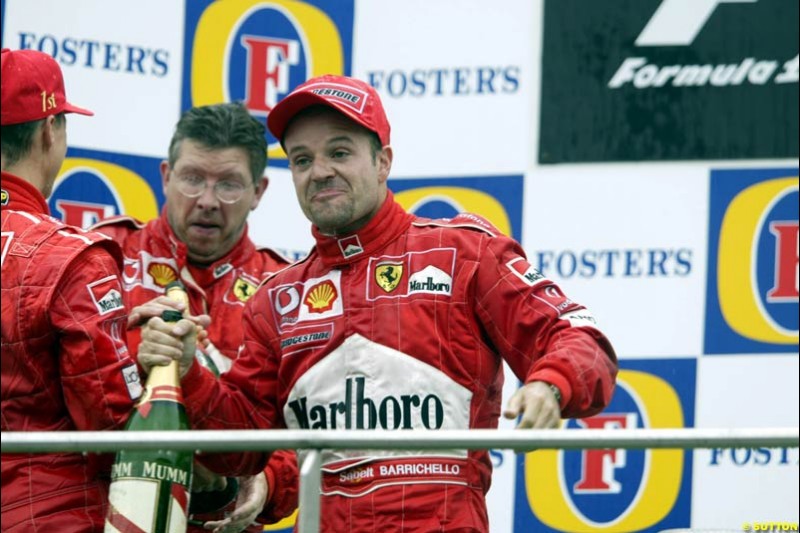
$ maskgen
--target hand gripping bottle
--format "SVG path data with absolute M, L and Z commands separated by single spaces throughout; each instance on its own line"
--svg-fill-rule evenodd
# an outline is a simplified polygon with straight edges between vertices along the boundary
M 109 496 L 109 509 L 105 526 L 105 533 L 124 533 L 132 531 L 151 533 L 185 533 L 192 476 L 193 452 L 164 449 L 153 451 L 123 450 L 117 453 L 116 461 L 112 468 Z M 126 426 L 126 430 L 184 430 L 189 428 L 180 386 L 178 361 L 174 361 L 166 366 L 155 366 L 150 371 L 143 396 L 135 408 Z M 167 296 L 188 304 L 183 285 L 178 281 L 167 285 Z M 179 311 L 164 311 L 162 319 L 169 322 L 176 322 L 183 317 Z

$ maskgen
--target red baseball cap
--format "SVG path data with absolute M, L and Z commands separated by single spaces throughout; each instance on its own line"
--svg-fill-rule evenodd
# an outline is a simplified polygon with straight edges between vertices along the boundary
M 76 113 L 92 116 L 93 112 L 70 104 L 66 99 L 62 72 L 58 63 L 48 54 L 33 50 L 19 50 L 1 49 L 1 67 L 0 90 L 1 95 L 0 122 L 3 126 L 35 121 L 60 113 Z
M 268 114 L 267 123 L 269 129 L 275 137 L 282 141 L 287 125 L 298 112 L 312 105 L 325 105 L 333 108 L 367 129 L 376 133 L 384 146 L 390 144 L 390 126 L 379 97 L 375 89 L 363 81 L 349 77 L 334 75 L 324 75 L 307 80 L 278 103 Z

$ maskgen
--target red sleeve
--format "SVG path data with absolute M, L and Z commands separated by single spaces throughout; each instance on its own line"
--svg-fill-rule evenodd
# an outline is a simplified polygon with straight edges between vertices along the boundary
M 524 252 L 516 242 L 506 237 L 484 237 L 474 287 L 476 298 L 476 311 L 491 340 L 515 373 L 523 382 L 544 381 L 558 386 L 562 393 L 562 416 L 567 417 L 581 417 L 594 415 L 608 405 L 613 391 L 617 370 L 616 356 L 610 343 L 596 325 L 595 319 L 585 307 L 569 299 L 554 282 L 544 277 L 526 261 Z
M 66 406 L 78 430 L 103 430 L 121 427 L 126 421 L 135 400 L 141 393 L 141 386 L 134 361 L 129 357 L 126 344 L 126 329 L 127 313 L 123 304 L 121 283 L 117 263 L 102 246 L 92 246 L 77 256 L 66 269 L 66 273 L 55 288 L 50 315 L 52 324 L 59 334 L 60 354 L 60 373 Z
M 266 476 L 269 488 L 268 499 L 264 508 L 258 518 L 259 522 L 266 524 L 275 523 L 292 514 L 298 505 L 298 480 L 299 476 L 296 453 L 289 450 L 279 450 L 272 454 L 264 471 Z
M 181 381 L 188 415 L 193 428 L 202 429 L 270 429 L 282 426 L 282 416 L 277 406 L 277 382 L 278 358 L 270 350 L 268 323 L 262 310 L 267 308 L 265 300 L 267 291 L 260 290 L 246 304 L 243 319 L 244 342 L 240 354 L 232 368 L 218 379 L 195 363 Z M 229 475 L 254 474 L 264 469 L 270 453 L 254 451 L 231 454 L 211 454 L 202 456 L 202 462 L 217 473 Z

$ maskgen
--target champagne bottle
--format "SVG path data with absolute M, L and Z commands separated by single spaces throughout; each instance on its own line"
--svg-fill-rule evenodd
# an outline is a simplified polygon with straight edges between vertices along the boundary
M 118 451 L 111 475 L 112 482 L 109 493 L 109 509 L 105 525 L 105 533 L 136 531 L 150 533 L 185 533 L 186 529 L 192 476 L 193 452 L 165 449 L 154 451 L 123 450 Z M 179 379 L 179 368 L 177 360 L 166 366 L 155 366 L 150 370 L 144 393 L 127 423 L 126 430 L 180 430 L 189 429 Z M 177 300 L 186 302 L 185 290 L 180 282 L 174 282 L 167 286 L 167 295 Z M 161 316 L 165 321 L 176 322 L 182 318 L 182 313 L 175 311 L 165 311 Z

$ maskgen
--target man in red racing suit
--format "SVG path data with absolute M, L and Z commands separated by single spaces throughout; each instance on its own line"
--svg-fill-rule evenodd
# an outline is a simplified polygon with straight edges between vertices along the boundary
M 187 261 L 185 244 L 176 238 L 163 214 L 145 225 L 129 217 L 117 217 L 97 223 L 93 228 L 122 244 L 124 256 L 123 285 L 131 307 L 142 305 L 163 295 L 169 282 L 179 279 L 184 283 L 190 302 L 189 312 L 194 315 L 207 314 L 212 318 L 208 331 L 210 342 L 204 349 L 221 373 L 228 371 L 236 357 L 242 338 L 242 319 L 244 304 L 254 292 L 260 280 L 288 265 L 288 261 L 271 249 L 257 246 L 244 234 L 228 255 L 203 268 L 192 267 Z M 261 519 L 268 524 L 291 514 L 297 503 L 297 478 L 296 463 L 293 453 L 274 453 L 265 472 L 269 489 L 267 505 L 261 514 Z M 141 330 L 135 328 L 128 331 L 130 352 L 137 353 Z
M 242 316 L 245 304 L 264 278 L 288 265 L 288 260 L 269 248 L 255 245 L 248 236 L 247 216 L 258 204 L 268 184 L 264 174 L 267 147 L 264 126 L 240 104 L 225 103 L 191 108 L 184 113 L 176 126 L 169 150 L 169 159 L 161 164 L 166 202 L 160 217 L 143 224 L 130 217 L 117 217 L 99 222 L 92 229 L 102 232 L 121 244 L 124 256 L 123 285 L 132 309 L 131 318 L 136 321 L 140 310 L 151 307 L 164 295 L 166 285 L 175 280 L 183 281 L 189 298 L 189 314 L 210 316 L 211 322 L 207 329 L 209 343 L 203 349 L 221 373 L 226 372 L 236 358 L 242 339 Z M 297 474 L 295 452 L 282 451 L 273 455 L 266 469 L 267 501 L 258 519 L 271 524 L 290 514 L 297 505 Z M 199 523 L 216 524 L 235 510 L 230 506 L 223 511 L 191 516 L 189 531 L 204 531 Z M 133 328 L 128 333 L 130 351 L 136 355 L 140 340 L 140 328 Z M 213 187 L 204 182 L 201 188 L 187 188 L 184 179 L 208 181 L 219 177 Z M 261 526 L 251 525 L 247 531 L 261 531 Z M 234 529 L 236 524 L 217 524 Z M 241 507 L 234 513 L 245 514 Z M 252 478 L 241 483 L 254 483 Z
M 51 57 L 38 51 L 2 51 L 2 211 L 2 431 L 59 431 L 121 429 L 142 389 L 136 365 L 126 350 L 126 315 L 120 278 L 121 254 L 118 245 L 104 236 L 66 225 L 51 217 L 44 197 L 49 194 L 66 152 L 65 112 L 91 113 L 66 103 L 60 67 Z M 102 532 L 109 482 L 103 468 L 111 466 L 96 460 L 101 456 L 56 452 L 31 454 L 4 454 L 2 459 L 0 500 L 3 531 L 26 533 L 31 531 Z M 48 105 L 43 106 L 41 93 L 49 96 Z
M 182 383 L 189 417 L 196 428 L 253 428 L 422 430 L 496 428 L 500 412 L 504 359 L 524 385 L 512 397 L 504 415 L 511 418 L 521 415 L 519 427 L 556 427 L 560 417 L 591 416 L 609 403 L 617 371 L 615 353 L 588 310 L 573 301 L 529 264 L 521 247 L 479 216 L 464 213 L 450 220 L 423 219 L 405 212 L 385 186 L 392 159 L 388 125 L 376 92 L 364 82 L 338 76 L 325 76 L 307 81 L 275 107 L 268 118 L 270 129 L 285 146 L 301 206 L 314 225 L 315 248 L 304 260 L 269 277 L 247 305 L 244 320 L 244 351 L 220 384 L 188 357 L 194 348 L 188 321 L 180 323 L 177 332 L 154 318 L 144 336 L 152 343 L 139 359 L 147 366 L 166 354 L 155 347 L 159 333 L 188 333 L 188 338 L 167 345 L 182 348 Z M 484 495 L 490 486 L 491 466 L 487 451 L 450 450 L 445 452 L 336 450 L 323 452 L 321 531 L 358 531 L 404 532 L 431 531 L 489 531 Z M 254 452 L 207 457 L 208 466 L 227 472 L 258 471 L 268 454 Z
M 161 216 L 144 224 L 128 216 L 113 217 L 95 224 L 91 229 L 103 233 L 121 244 L 124 256 L 123 285 L 132 309 L 164 295 L 166 284 L 176 280 L 183 281 L 189 296 L 190 306 L 188 312 L 194 315 L 206 314 L 211 317 L 211 323 L 207 329 L 210 343 L 205 349 L 220 371 L 226 372 L 236 358 L 241 341 L 241 318 L 245 304 L 264 278 L 288 265 L 289 261 L 269 248 L 256 245 L 248 238 L 246 228 L 240 240 L 234 245 L 229 253 L 208 265 L 198 266 L 191 264 L 187 257 L 187 247 L 170 228 L 166 215 L 162 212 Z M 131 353 L 135 355 L 140 341 L 140 330 L 134 327 L 128 334 Z

